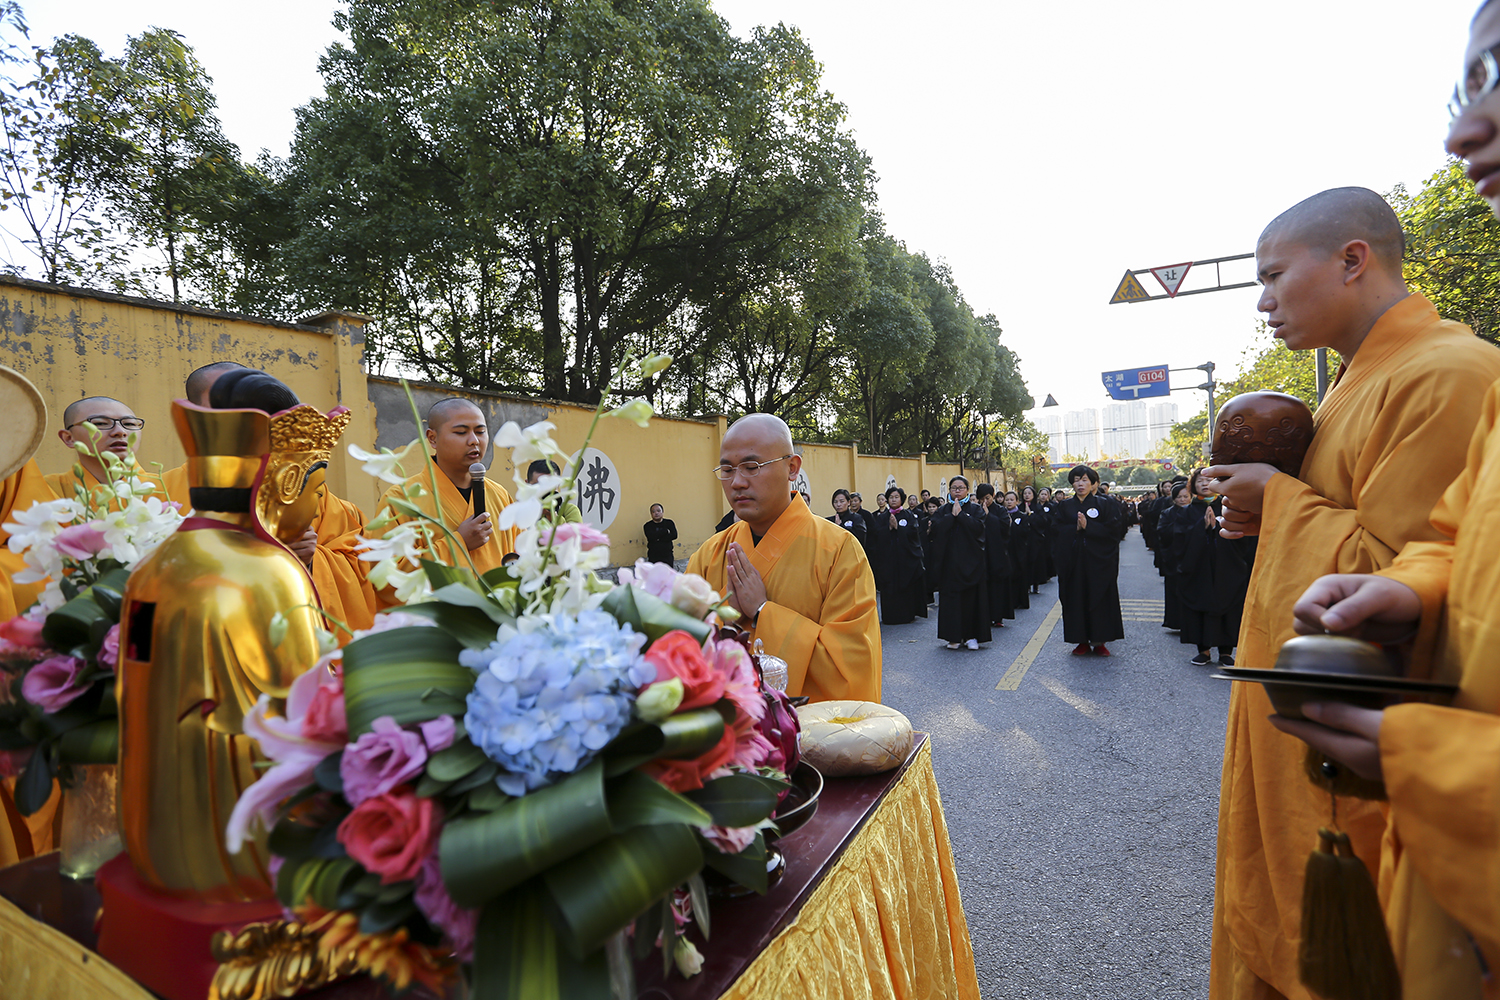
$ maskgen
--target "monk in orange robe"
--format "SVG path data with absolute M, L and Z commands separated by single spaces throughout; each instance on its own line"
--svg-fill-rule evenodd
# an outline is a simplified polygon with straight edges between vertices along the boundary
M 801 463 L 784 420 L 768 414 L 749 414 L 735 423 L 723 438 L 718 472 L 726 497 L 739 520 L 703 543 L 691 558 L 686 571 L 702 576 L 742 614 L 740 625 L 762 640 L 766 651 L 787 661 L 789 669 L 788 694 L 809 696 L 814 701 L 847 699 L 879 702 L 881 697 L 882 649 L 873 576 L 859 539 L 843 528 L 813 514 L 793 491 Z
M 64 410 L 64 427 L 57 434 L 83 472 L 82 480 L 72 471 L 46 476 L 47 485 L 58 498 L 74 498 L 80 484 L 92 496 L 95 489 L 109 481 L 101 459 L 102 454 L 110 453 L 131 465 L 131 474 L 154 486 L 153 494 L 164 500 L 168 498 L 160 476 L 144 471 L 134 460 L 133 453 L 138 448 L 143 424 L 127 404 L 109 397 L 97 396 L 78 400 Z M 76 451 L 77 443 L 87 446 L 99 454 Z M 118 509 L 118 501 L 111 501 L 111 509 Z
M 355 505 L 336 496 L 324 484 L 319 495 L 319 510 L 312 524 L 302 537 L 287 543 L 288 547 L 310 572 L 320 605 L 331 621 L 326 623 L 341 645 L 353 637 L 340 626 L 340 622 L 351 631 L 370 628 L 377 608 L 375 591 L 368 581 L 368 564 L 358 559 L 356 546 L 366 527 L 363 512 Z M 227 360 L 200 367 L 189 375 L 185 387 L 187 400 L 200 406 L 209 407 L 209 394 L 218 378 L 227 372 L 246 367 Z M 182 466 L 165 472 L 162 478 L 168 495 L 181 504 L 184 514 L 192 508 L 187 476 L 187 466 Z
M 13 795 L 16 777 L 9 777 L 0 782 L 0 868 L 53 849 L 55 820 L 60 794 L 55 783 L 53 793 L 41 810 L 29 817 L 21 816 L 15 805 Z M 14 512 L 28 509 L 37 501 L 45 502 L 57 499 L 44 480 L 35 461 L 29 459 L 19 470 L 0 482 L 0 525 L 12 520 Z M 20 556 L 11 552 L 6 544 L 9 535 L 0 527 L 0 622 L 11 619 L 31 606 L 44 587 L 44 583 L 16 584 L 11 577 L 26 567 Z
M 407 490 L 419 486 L 423 492 L 414 504 L 429 515 L 440 517 L 446 527 L 462 540 L 467 554 L 456 552 L 445 534 L 434 526 L 433 554 L 442 562 L 465 569 L 471 564 L 481 575 L 500 566 L 505 555 L 513 551 L 519 529 L 496 530 L 495 523 L 501 511 L 513 501 L 507 491 L 491 478 L 484 478 L 485 511 L 481 514 L 473 514 L 473 481 L 468 469 L 483 458 L 490 441 L 484 415 L 475 404 L 460 398 L 449 398 L 435 402 L 426 415 L 426 438 L 436 470 L 435 480 L 426 468 L 386 491 L 377 507 L 377 518 L 388 515 L 396 525 L 416 519 L 391 505 L 392 500 L 407 500 Z M 398 603 L 389 586 L 376 594 L 382 608 Z M 380 536 L 391 528 L 371 533 Z
M 1449 483 L 1463 467 L 1465 443 L 1477 422 L 1484 389 L 1500 375 L 1500 351 L 1474 337 L 1467 327 L 1442 320 L 1425 297 L 1409 293 L 1400 274 L 1404 240 L 1398 219 L 1380 196 L 1365 189 L 1343 187 L 1308 198 L 1273 221 L 1259 239 L 1256 264 L 1265 289 L 1259 304 L 1279 338 L 1294 350 L 1330 346 L 1344 358 L 1336 382 L 1315 415 L 1315 435 L 1297 478 L 1260 464 L 1213 466 L 1205 471 L 1226 498 L 1225 531 L 1231 538 L 1260 515 L 1260 540 L 1239 639 L 1239 667 L 1267 669 L 1292 631 L 1292 606 L 1314 580 L 1329 573 L 1366 573 L 1386 568 L 1404 544 L 1438 538 L 1411 483 Z M 1298 976 L 1302 888 L 1307 857 L 1330 818 L 1330 797 L 1305 778 L 1305 746 L 1266 721 L 1273 709 L 1259 684 L 1235 684 L 1231 696 L 1221 787 L 1211 981 L 1212 998 L 1311 997 Z M 1378 867 L 1386 819 L 1379 804 L 1357 799 L 1339 799 L 1338 822 L 1373 873 Z

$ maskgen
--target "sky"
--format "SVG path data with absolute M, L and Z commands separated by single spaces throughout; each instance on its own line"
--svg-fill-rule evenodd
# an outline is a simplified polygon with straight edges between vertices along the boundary
M 1134 304 L 1107 305 L 1124 271 L 1248 253 L 1266 222 L 1294 203 L 1325 188 L 1358 184 L 1384 193 L 1400 182 L 1412 188 L 1443 165 L 1446 110 L 1477 0 L 1370 0 L 1353 6 L 1324 0 L 1262 0 L 1254 5 L 1168 0 L 1139 5 L 1106 0 L 1042 3 L 1005 0 L 943 0 L 922 6 L 883 0 L 713 0 L 737 36 L 779 21 L 799 28 L 823 66 L 823 83 L 847 108 L 847 125 L 873 161 L 886 229 L 914 250 L 946 261 L 976 314 L 995 313 L 1037 403 L 1052 393 L 1064 411 L 1106 403 L 1102 371 L 1215 362 L 1220 378 L 1232 377 L 1256 339 L 1258 289 L 1248 288 Z M 213 78 L 225 132 L 249 160 L 262 149 L 285 156 L 294 126 L 293 109 L 322 92 L 316 60 L 339 37 L 330 22 L 339 4 L 330 0 L 267 0 L 252 6 L 157 0 L 22 0 L 36 43 L 69 32 L 86 35 L 117 56 L 127 37 L 153 25 L 180 31 Z M 1203 392 L 1172 393 L 1184 418 L 1202 408 Z M 1243 262 L 1223 268 L 1225 283 L 1253 280 L 1253 266 Z M 1201 372 L 1173 373 L 1173 387 L 1199 385 Z M 1191 270 L 1182 288 L 1201 287 L 1212 267 Z M 1143 275 L 1147 292 L 1160 292 L 1154 278 Z

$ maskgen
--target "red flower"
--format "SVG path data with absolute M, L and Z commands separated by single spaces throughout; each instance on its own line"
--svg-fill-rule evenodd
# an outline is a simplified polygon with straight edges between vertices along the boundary
M 665 681 L 675 677 L 681 678 L 684 688 L 684 697 L 678 711 L 682 711 L 709 706 L 720 700 L 725 694 L 725 677 L 705 659 L 700 644 L 684 631 L 673 630 L 655 641 L 644 655 L 644 659 L 657 669 L 656 681 Z
M 4 639 L 18 646 L 37 647 L 45 647 L 45 642 L 42 638 L 43 622 L 30 619 L 23 616 L 19 616 L 0 623 L 0 639 Z
M 669 789 L 680 793 L 702 788 L 704 784 L 704 778 L 729 763 L 733 758 L 736 750 L 737 734 L 734 726 L 726 724 L 723 736 L 719 742 L 705 754 L 693 760 L 680 760 L 658 759 L 642 766 L 642 770 Z
M 391 884 L 414 879 L 426 858 L 436 848 L 439 826 L 433 799 L 417 797 L 410 785 L 402 785 L 385 794 L 369 798 L 347 816 L 339 826 L 337 838 L 351 857 L 369 871 L 380 875 L 382 884 Z

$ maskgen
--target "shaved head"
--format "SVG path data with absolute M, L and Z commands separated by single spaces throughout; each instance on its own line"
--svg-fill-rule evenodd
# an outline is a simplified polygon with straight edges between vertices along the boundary
M 425 420 L 427 427 L 431 430 L 441 430 L 446 424 L 460 415 L 467 416 L 477 413 L 480 423 L 484 423 L 484 415 L 477 405 L 466 399 L 458 397 L 448 397 L 433 404 L 427 412 Z
M 208 396 L 214 382 L 226 372 L 247 367 L 242 364 L 230 361 L 220 361 L 197 368 L 186 378 L 185 393 L 189 401 L 205 407 L 209 405 Z
M 756 440 L 772 445 L 776 456 L 793 451 L 791 430 L 785 421 L 775 415 L 763 413 L 753 413 L 746 415 L 735 422 L 726 433 L 724 445 L 727 449 L 732 439 L 736 441 L 747 440 L 753 435 Z
M 1380 268 L 1390 273 L 1400 274 L 1405 241 L 1400 221 L 1390 206 L 1380 194 L 1366 188 L 1345 187 L 1327 190 L 1301 201 L 1275 218 L 1263 231 L 1258 242 L 1263 244 L 1273 240 L 1305 246 L 1322 256 L 1332 256 L 1352 241 L 1363 241 L 1369 245 Z
M 122 408 L 129 414 L 133 414 L 132 410 L 124 403 L 111 397 L 103 396 L 83 397 L 70 405 L 64 411 L 64 428 L 69 427 L 99 412 L 95 407 L 100 403 L 107 403 Z M 112 413 L 107 415 L 112 416 L 117 415 Z

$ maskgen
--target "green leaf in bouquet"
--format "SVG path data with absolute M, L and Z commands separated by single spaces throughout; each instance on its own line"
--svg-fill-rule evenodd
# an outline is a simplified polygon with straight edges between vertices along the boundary
M 606 761 L 607 774 L 612 777 L 627 772 L 644 763 L 658 758 L 691 759 L 700 756 L 719 742 L 723 736 L 725 721 L 715 708 L 707 707 L 678 713 L 658 723 L 640 723 L 627 727 L 603 751 Z
M 465 647 L 471 649 L 484 649 L 496 640 L 497 627 L 487 614 L 477 609 L 456 604 L 437 602 L 423 602 L 418 604 L 403 606 L 403 612 L 431 619 L 436 623 L 441 630 L 450 634 Z
M 612 826 L 606 803 L 601 762 L 597 761 L 558 783 L 511 800 L 492 812 L 454 820 L 442 830 L 440 852 L 443 879 L 453 900 L 461 906 L 478 907 L 550 867 L 609 836 Z
M 475 575 L 467 569 L 452 566 L 429 559 L 420 559 L 420 566 L 435 592 L 452 584 L 460 584 L 473 593 L 478 594 Z
M 542 873 L 560 939 L 573 957 L 580 958 L 600 947 L 605 940 L 702 867 L 703 859 L 696 835 L 688 826 L 673 824 L 637 827 L 610 838 Z
M 364 869 L 348 858 L 333 859 L 309 857 L 295 858 L 285 857 L 277 876 L 276 895 L 285 907 L 301 906 L 310 899 L 317 905 L 326 909 L 336 908 L 340 900 L 360 879 Z
M 637 826 L 673 823 L 703 826 L 711 825 L 714 821 L 708 812 L 688 799 L 638 771 L 631 771 L 607 783 L 607 798 L 609 811 L 616 833 Z
M 416 913 L 416 904 L 409 893 L 398 900 L 386 903 L 374 902 L 366 906 L 360 913 L 359 928 L 363 934 L 377 934 L 392 930 Z
M 119 622 L 121 595 L 128 574 L 122 571 L 115 571 L 91 586 L 78 591 L 60 607 L 48 614 L 42 628 L 42 637 L 51 647 L 75 655 L 85 651 L 90 642 L 93 622 L 104 622 L 106 632 L 109 626 Z M 118 579 L 118 591 L 114 586 Z
M 601 607 L 616 617 L 621 623 L 626 624 L 647 636 L 647 647 L 672 630 L 686 631 L 700 644 L 706 640 L 712 632 L 712 627 L 706 622 L 695 618 L 637 587 L 632 585 L 613 589 Z M 611 597 L 615 603 L 611 607 Z
M 608 593 L 600 606 L 601 610 L 611 615 L 621 624 L 628 625 L 643 634 L 642 621 L 636 601 L 637 590 L 632 586 L 617 586 Z
M 23 728 L 23 719 L 0 721 L 0 751 L 13 751 L 26 749 L 35 745 L 35 739 L 28 735 Z
M 55 772 L 51 744 L 42 744 L 37 746 L 14 788 L 14 798 L 18 811 L 24 816 L 33 815 L 45 805 L 52 793 Z
M 659 949 L 662 965 L 662 977 L 664 982 L 669 979 L 673 965 L 673 952 L 675 948 L 675 915 L 672 908 L 672 900 L 670 896 L 663 896 L 659 908 L 661 925 L 664 929 L 671 928 L 671 934 L 664 934 L 663 946 Z
M 492 591 L 502 588 L 518 588 L 521 581 L 509 574 L 510 566 L 500 566 L 485 572 L 480 578 L 485 587 Z
M 59 738 L 57 744 L 61 761 L 68 764 L 117 764 L 119 727 L 117 718 L 105 718 L 87 722 L 62 734 Z
M 488 761 L 483 751 L 467 739 L 457 740 L 450 747 L 429 756 L 426 767 L 426 774 L 437 781 L 457 781 L 469 775 Z
M 449 794 L 456 795 L 463 794 L 494 783 L 500 768 L 493 762 L 487 761 L 477 769 L 453 784 L 448 790 Z
M 544 914 L 542 899 L 546 891 L 533 880 L 482 907 L 476 931 L 471 1000 L 611 1000 L 607 962 L 601 950 L 578 963 L 561 954 L 556 930 Z
M 500 607 L 496 601 L 474 590 L 471 582 L 450 583 L 435 590 L 433 594 L 434 600 L 478 610 L 485 614 L 495 625 L 514 624 L 515 617 Z
M 700 871 L 689 878 L 687 884 L 692 905 L 692 913 L 694 921 L 699 927 L 705 940 L 709 940 L 711 935 L 710 918 L 710 908 L 705 883 Z
M 313 857 L 315 846 L 322 827 L 307 824 L 283 817 L 271 830 L 268 839 L 268 847 L 271 852 L 289 860 L 301 860 Z
M 314 777 L 319 787 L 326 791 L 342 794 L 343 790 L 343 780 L 341 774 L 341 764 L 344 751 L 339 750 L 324 757 L 316 766 L 314 770 Z
M 375 897 L 375 902 L 382 903 L 388 903 L 397 901 L 413 893 L 415 888 L 415 883 L 408 880 L 387 885 L 383 885 Z
M 662 930 L 662 908 L 658 906 L 650 906 L 636 919 L 632 937 L 634 954 L 638 961 L 644 959 L 655 946 L 657 937 Z
M 368 635 L 346 645 L 343 654 L 346 710 L 350 741 L 369 731 L 375 718 L 391 716 L 399 726 L 424 721 L 443 715 L 462 716 L 467 710 L 466 698 L 474 683 L 475 672 L 457 662 L 463 644 L 439 628 L 412 626 Z
M 708 782 L 700 789 L 686 792 L 686 796 L 712 814 L 714 825 L 735 828 L 753 826 L 771 815 L 774 810 L 782 784 L 756 775 L 741 773 L 733 773 Z
M 444 793 L 453 782 L 449 781 L 439 781 L 432 778 L 430 774 L 424 773 L 418 781 L 415 791 L 418 796 L 424 798 L 431 798 Z
M 758 832 L 754 841 L 743 851 L 735 855 L 724 854 L 706 844 L 702 853 L 705 864 L 741 885 L 763 895 L 767 892 L 766 851 L 764 835 Z
M 473 790 L 468 794 L 467 803 L 470 809 L 481 812 L 490 812 L 505 804 L 510 798 L 492 781 Z

